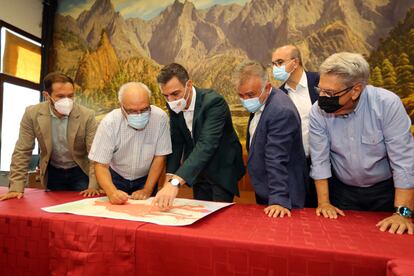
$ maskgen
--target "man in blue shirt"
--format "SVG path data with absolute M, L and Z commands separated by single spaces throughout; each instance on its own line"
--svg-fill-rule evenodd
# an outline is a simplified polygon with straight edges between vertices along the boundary
M 315 181 L 318 197 L 317 215 L 336 219 L 338 214 L 344 216 L 343 210 L 396 211 L 393 215 L 386 218 L 377 224 L 381 231 L 401 234 L 406 232 L 413 235 L 413 226 L 411 219 L 414 202 L 414 141 L 411 132 L 411 122 L 398 96 L 387 90 L 367 85 L 369 77 L 369 65 L 361 55 L 343 52 L 335 54 L 327 58 L 320 67 L 319 100 L 313 105 L 310 116 L 310 144 L 312 163 L 311 175 Z

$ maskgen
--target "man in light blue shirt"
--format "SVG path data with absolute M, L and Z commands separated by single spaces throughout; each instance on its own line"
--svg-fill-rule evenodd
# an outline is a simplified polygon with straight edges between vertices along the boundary
M 320 71 L 321 75 L 318 89 L 320 94 L 318 102 L 313 105 L 310 116 L 310 144 L 312 163 L 311 176 L 315 181 L 318 197 L 317 215 L 337 219 L 337 214 L 344 215 L 342 210 L 395 211 L 393 215 L 384 219 L 377 224 L 382 232 L 388 229 L 390 233 L 402 234 L 406 231 L 413 235 L 413 226 L 411 219 L 414 202 L 414 141 L 411 132 L 411 122 L 398 96 L 387 90 L 367 85 L 369 77 L 369 65 L 361 55 L 342 52 L 329 57 L 321 64 Z

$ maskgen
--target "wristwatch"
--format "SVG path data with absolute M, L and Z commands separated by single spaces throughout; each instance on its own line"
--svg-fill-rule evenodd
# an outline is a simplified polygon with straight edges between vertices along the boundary
M 395 207 L 395 213 L 403 217 L 407 218 L 411 218 L 413 215 L 413 211 L 409 208 L 405 206 L 397 206 L 399 207 Z
M 172 185 L 179 188 L 180 187 L 180 183 L 179 179 L 175 178 L 171 178 L 168 182 L 172 183 L 170 184 Z

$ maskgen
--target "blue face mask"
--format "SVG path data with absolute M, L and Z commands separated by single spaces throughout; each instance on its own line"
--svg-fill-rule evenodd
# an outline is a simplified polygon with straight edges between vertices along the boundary
M 135 129 L 144 129 L 147 124 L 149 120 L 150 115 L 150 111 L 149 111 L 138 114 L 131 114 L 127 115 L 127 119 L 129 126 L 130 126 Z
M 274 66 L 273 67 L 273 75 L 276 80 L 285 82 L 290 76 L 290 73 L 286 72 L 286 66 L 285 64 L 280 67 Z
M 242 104 L 250 113 L 254 113 L 260 109 L 263 104 L 264 103 L 261 103 L 259 99 L 263 93 L 264 92 L 264 88 L 263 87 L 261 94 L 257 97 L 249 99 L 243 100 L 244 99 L 240 99 Z

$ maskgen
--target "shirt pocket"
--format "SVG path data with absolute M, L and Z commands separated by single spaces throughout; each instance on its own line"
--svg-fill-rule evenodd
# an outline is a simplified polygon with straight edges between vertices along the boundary
M 375 158 L 375 160 L 371 160 L 374 162 L 379 160 L 377 159 L 381 159 L 386 156 L 386 151 L 383 134 L 379 131 L 375 132 L 368 135 L 362 135 L 361 139 L 362 145 L 362 150 L 363 158 Z

